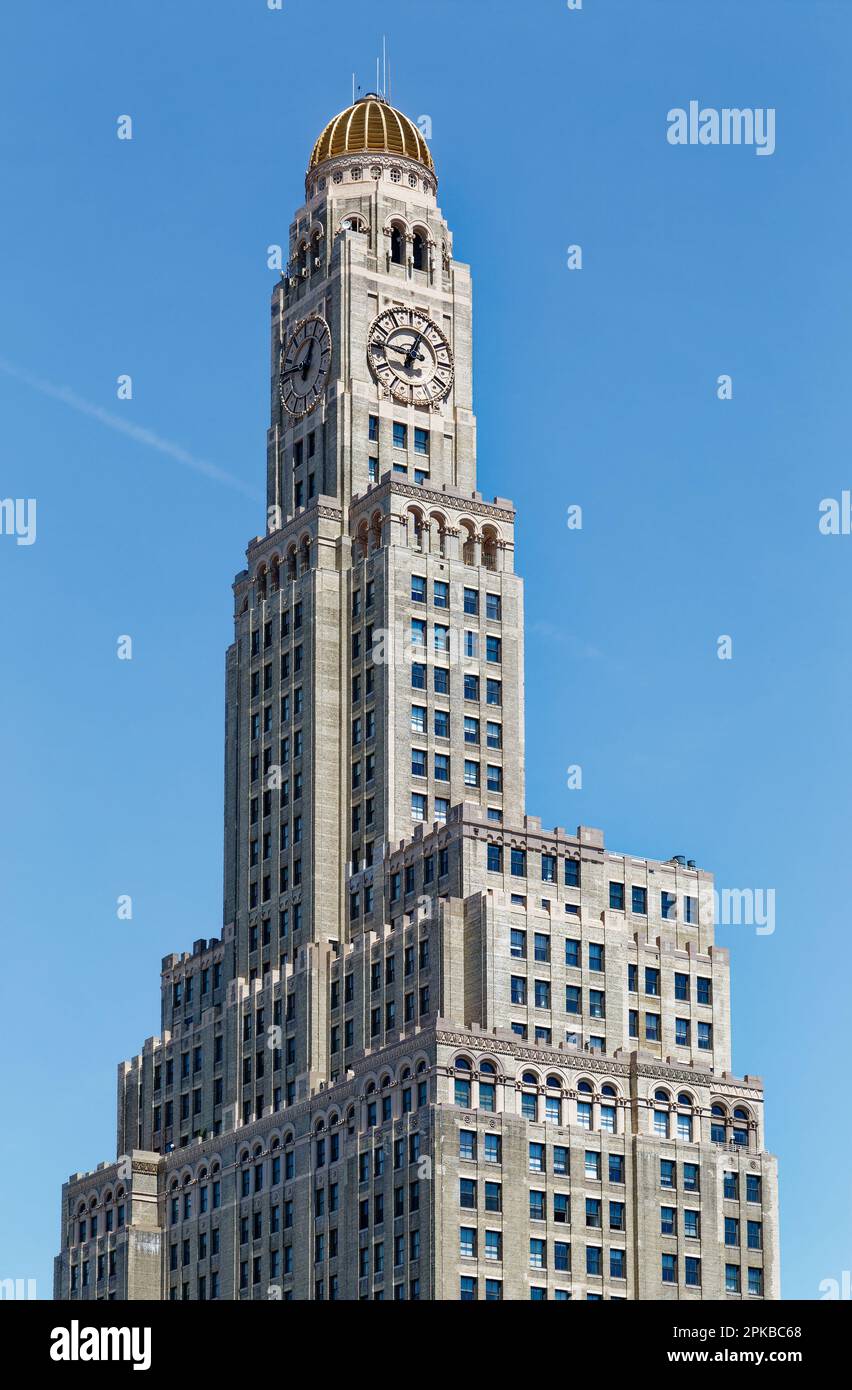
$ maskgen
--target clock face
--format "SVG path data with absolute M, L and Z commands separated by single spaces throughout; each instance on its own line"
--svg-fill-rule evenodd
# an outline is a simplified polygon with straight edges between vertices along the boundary
M 384 311 L 372 322 L 368 338 L 368 359 L 373 374 L 382 388 L 395 399 L 406 404 L 436 405 L 448 395 L 452 385 L 454 372 L 452 350 L 442 331 L 429 317 L 412 308 L 396 307 Z
M 314 315 L 298 323 L 281 350 L 279 365 L 279 391 L 283 407 L 294 419 L 302 418 L 314 409 L 322 394 L 328 379 L 332 353 L 332 342 L 329 326 L 321 316 Z

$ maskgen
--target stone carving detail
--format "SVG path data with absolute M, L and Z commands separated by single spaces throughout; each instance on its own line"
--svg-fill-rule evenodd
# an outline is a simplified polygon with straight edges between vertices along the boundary
M 432 505 L 465 513 L 499 520 L 509 524 L 514 524 L 515 511 L 447 493 L 425 489 L 424 487 L 401 483 L 392 480 L 384 485 L 384 489 L 391 489 L 395 494 L 405 496 Z M 370 496 L 375 498 L 377 489 Z

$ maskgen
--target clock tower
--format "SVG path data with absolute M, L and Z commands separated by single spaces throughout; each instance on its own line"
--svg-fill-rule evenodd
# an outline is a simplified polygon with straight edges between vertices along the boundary
M 314 146 L 306 178 L 306 199 L 289 229 L 289 264 L 272 296 L 271 355 L 271 422 L 268 445 L 268 502 L 286 518 L 321 492 L 345 506 L 379 480 L 380 469 L 432 488 L 446 486 L 472 491 L 475 485 L 475 422 L 472 408 L 471 333 L 471 285 L 468 267 L 453 260 L 451 233 L 437 203 L 437 180 L 429 147 L 415 124 L 376 95 L 368 95 L 330 121 Z M 313 337 L 319 348 L 312 360 L 307 340 Z M 371 416 L 379 421 L 375 438 L 369 434 Z
M 66 1182 L 55 1296 L 64 1299 L 496 1300 L 779 1297 L 776 1164 L 764 1145 L 762 1082 L 732 1075 L 728 952 L 715 945 L 712 876 L 681 856 L 655 862 L 610 850 L 599 828 L 549 829 L 524 809 L 523 583 L 514 570 L 514 506 L 477 492 L 470 270 L 454 257 L 430 151 L 415 123 L 372 94 L 332 119 L 313 146 L 303 202 L 290 228 L 288 265 L 271 296 L 266 520 L 234 582 L 234 637 L 226 658 L 223 930 L 162 961 L 160 1032 L 118 1070 L 117 1159 Z

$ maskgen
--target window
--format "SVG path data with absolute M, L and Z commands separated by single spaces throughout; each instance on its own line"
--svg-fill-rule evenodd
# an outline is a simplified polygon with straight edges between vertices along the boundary
M 523 1092 L 521 1096 L 521 1113 L 525 1119 L 535 1122 L 538 1117 L 538 1105 L 537 1094 L 534 1092 Z
M 535 932 L 534 935 L 534 958 L 536 962 L 547 963 L 550 961 L 550 938 L 547 934 Z
M 748 1292 L 750 1295 L 763 1296 L 763 1270 L 758 1267 L 749 1267 L 748 1272 Z
M 700 1239 L 700 1215 L 698 1210 L 690 1209 L 686 1209 L 683 1214 L 684 1222 L 684 1235 L 689 1238 Z
M 474 1179 L 462 1178 L 459 1183 L 459 1203 L 460 1207 L 468 1209 L 475 1209 L 477 1205 L 476 1183 Z
M 737 1172 L 725 1171 L 723 1177 L 723 1196 L 725 1200 L 739 1201 L 739 1176 Z
M 445 609 L 449 608 L 449 586 L 447 582 L 435 580 L 433 584 L 433 600 L 435 608 L 441 608 Z
M 510 934 L 510 955 L 515 958 L 526 959 L 526 932 L 519 929 L 511 929 Z
M 411 580 L 411 601 L 418 603 L 425 603 L 427 598 L 427 582 L 426 578 L 422 576 L 412 575 Z
M 529 1243 L 530 1253 L 530 1267 L 539 1269 L 543 1269 L 547 1267 L 546 1252 L 546 1243 L 543 1239 L 537 1238 L 531 1238 Z
M 501 595 L 487 592 L 486 597 L 486 616 L 489 621 L 500 621 L 502 616 L 501 607 Z
M 487 721 L 486 728 L 486 742 L 488 747 L 494 749 L 502 749 L 502 728 L 501 724 L 491 721 Z
M 465 1109 L 470 1108 L 472 1099 L 472 1084 L 470 1080 L 464 1077 L 457 1076 L 454 1081 L 454 1101 L 455 1105 Z M 459 1061 L 457 1065 L 461 1066 L 463 1062 Z
M 712 1032 L 712 1023 L 699 1021 L 697 1024 L 697 1045 L 699 1050 L 711 1050 L 713 1045 Z
M 610 1250 L 610 1277 L 616 1279 L 622 1280 L 626 1278 L 626 1253 L 624 1249 L 619 1249 L 615 1248 Z
M 684 896 L 683 900 L 684 912 L 684 921 L 689 924 L 698 924 L 698 898 L 694 896 Z
M 537 1142 L 531 1142 L 529 1145 L 529 1170 L 532 1172 L 544 1172 L 546 1169 L 545 1154 L 545 1147 L 543 1143 Z
M 500 1231 L 492 1230 L 485 1230 L 484 1255 L 485 1259 L 491 1261 L 502 1261 L 502 1235 Z
M 660 1231 L 662 1235 L 674 1235 L 676 1232 L 676 1209 L 668 1206 L 664 1206 L 660 1208 L 661 1221 L 660 1224 Z
M 421 428 L 416 427 L 414 431 L 414 451 L 416 454 L 428 456 L 429 452 L 429 431 Z
M 729 1293 L 740 1293 L 741 1289 L 740 1276 L 740 1265 L 726 1264 L 725 1269 L 725 1291 Z
M 631 909 L 634 914 L 647 915 L 647 889 L 643 887 L 633 886 L 631 890 Z
M 460 1256 L 463 1258 L 476 1258 L 477 1248 L 477 1233 L 475 1228 L 467 1227 L 460 1227 Z
M 416 705 L 411 705 L 411 725 L 412 731 L 424 734 L 426 733 L 427 707 Z
M 393 422 L 393 444 L 394 448 L 403 450 L 407 448 L 407 427 L 404 423 L 398 422 Z
M 710 1005 L 712 1002 L 712 982 L 710 978 L 704 977 L 698 977 L 696 982 L 697 992 L 697 1002 L 702 1005 Z
M 469 1276 L 462 1276 L 460 1279 L 460 1301 L 475 1301 L 477 1298 L 477 1279 Z
M 625 903 L 624 894 L 624 883 L 616 882 L 611 881 L 609 885 L 609 905 L 611 910 L 623 911 Z
M 484 1186 L 484 1208 L 486 1212 L 502 1212 L 502 1185 L 497 1182 L 486 1182 Z
M 674 1189 L 676 1186 L 676 1170 L 674 1161 L 665 1159 L 660 1159 L 660 1186 L 663 1188 Z
M 661 1258 L 662 1262 L 662 1282 L 672 1284 L 677 1283 L 677 1257 L 671 1253 L 663 1253 Z
M 752 1203 L 760 1203 L 762 1199 L 761 1186 L 761 1177 L 758 1175 L 746 1174 L 746 1201 Z
M 523 849 L 511 848 L 511 875 L 518 877 L 526 877 L 526 853 Z
M 502 659 L 502 643 L 500 638 L 489 634 L 486 638 L 486 660 L 491 663 L 500 663 Z
M 580 968 L 581 959 L 580 955 L 581 947 L 580 941 L 575 939 L 566 939 L 565 944 L 565 965 Z
M 493 1134 L 484 1134 L 484 1158 L 485 1162 L 494 1163 L 500 1163 L 502 1154 L 501 1136 Z
M 478 762 L 466 759 L 464 762 L 464 784 L 469 787 L 478 788 L 480 784 L 480 766 Z
M 701 1262 L 700 1258 L 693 1256 L 686 1256 L 684 1263 L 685 1284 L 689 1287 L 699 1287 L 701 1283 Z
M 661 915 L 664 920 L 674 920 L 676 917 L 676 895 L 666 891 L 661 891 L 660 899 L 661 903 Z

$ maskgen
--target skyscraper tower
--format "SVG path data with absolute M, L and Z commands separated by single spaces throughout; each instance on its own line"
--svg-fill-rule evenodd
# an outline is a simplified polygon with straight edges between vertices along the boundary
M 235 637 L 226 659 L 224 918 L 222 933 L 162 962 L 160 1034 L 119 1068 L 117 1160 L 65 1183 L 55 1297 L 77 1299 L 707 1299 L 779 1296 L 776 1165 L 764 1148 L 762 1083 L 730 1074 L 729 953 L 714 944 L 712 878 L 679 856 L 661 863 L 610 852 L 599 829 L 547 830 L 524 810 L 523 583 L 514 571 L 514 506 L 476 492 L 471 282 L 440 208 L 431 151 L 416 124 L 374 94 L 333 118 L 315 144 L 289 239 L 289 265 L 272 293 L 266 533 L 252 541 L 235 584 Z

